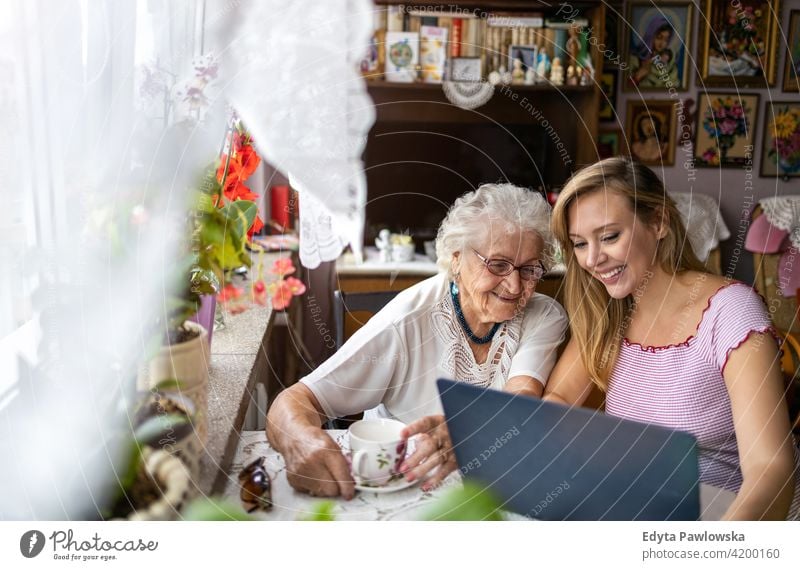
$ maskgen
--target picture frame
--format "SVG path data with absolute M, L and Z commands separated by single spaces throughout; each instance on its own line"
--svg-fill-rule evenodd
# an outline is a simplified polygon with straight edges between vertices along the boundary
M 780 178 L 787 182 L 791 178 L 800 177 L 800 100 L 792 101 L 766 101 L 765 106 L 764 119 L 765 123 L 761 156 L 760 177 Z
M 625 134 L 631 156 L 645 164 L 652 165 L 673 165 L 675 156 L 676 112 L 674 102 L 670 100 L 637 100 L 628 100 L 626 113 Z
M 457 82 L 480 82 L 482 78 L 482 62 L 480 57 L 454 57 L 449 60 L 450 69 L 449 70 L 449 80 Z
M 775 15 L 780 13 L 780 0 L 738 0 L 734 2 L 724 2 L 720 0 L 704 0 L 704 13 L 706 17 L 701 24 L 699 34 L 700 42 L 698 54 L 699 82 L 707 87 L 764 88 L 775 84 L 777 35 L 780 25 Z
M 689 70 L 694 66 L 690 59 L 694 4 L 688 0 L 660 2 L 657 5 L 649 0 L 632 0 L 626 4 L 626 17 L 623 38 L 624 60 L 627 64 L 623 81 L 624 91 L 659 92 L 684 91 L 688 89 Z
M 755 137 L 759 94 L 715 92 L 699 93 L 697 108 L 697 116 L 694 141 L 694 164 L 699 167 L 740 167 L 753 160 L 752 153 Z
M 617 128 L 610 128 L 608 129 L 602 129 L 598 131 L 597 140 L 596 144 L 597 148 L 598 160 L 620 155 L 622 151 L 623 134 L 621 129 Z
M 785 60 L 782 89 L 786 92 L 800 92 L 800 10 L 790 10 L 789 22 L 787 30 L 787 48 L 785 56 Z
M 617 73 L 610 71 L 602 71 L 599 77 L 599 83 L 601 90 L 601 94 L 599 116 L 600 121 L 616 121 L 617 89 Z
M 535 70 L 538 54 L 538 47 L 534 45 L 510 45 L 508 49 L 508 71 L 513 74 L 514 70 L 514 61 L 519 58 L 522 62 L 522 68 L 521 70 L 523 74 L 530 68 Z

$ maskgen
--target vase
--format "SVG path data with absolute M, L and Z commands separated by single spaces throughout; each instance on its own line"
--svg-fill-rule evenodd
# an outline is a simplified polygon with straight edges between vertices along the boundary
M 191 318 L 192 321 L 197 323 L 204 327 L 208 334 L 208 344 L 211 345 L 215 322 L 216 306 L 216 295 L 200 295 L 200 307 L 195 316 Z
M 186 342 L 162 347 L 153 359 L 149 362 L 147 384 L 144 389 L 152 390 L 166 380 L 177 380 L 179 384 L 176 390 L 181 395 L 190 398 L 195 407 L 194 425 L 201 442 L 204 446 L 207 441 L 208 415 L 208 388 L 210 357 L 208 342 L 208 334 L 205 328 L 192 321 L 187 321 L 183 327 L 198 333 Z
M 734 137 L 729 135 L 720 135 L 718 140 L 719 156 L 719 160 L 720 164 L 724 164 L 727 159 L 727 154 L 729 150 L 734 144 Z
M 795 173 L 800 171 L 800 159 L 796 159 L 795 161 L 791 161 L 785 158 L 779 158 L 778 162 L 778 166 L 781 172 L 786 175 Z

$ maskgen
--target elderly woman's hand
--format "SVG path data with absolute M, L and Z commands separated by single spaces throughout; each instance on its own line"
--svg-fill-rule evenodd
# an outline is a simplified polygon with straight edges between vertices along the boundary
M 414 453 L 404 461 L 400 468 L 408 481 L 420 479 L 437 467 L 437 471 L 423 483 L 422 490 L 427 491 L 436 486 L 450 473 L 457 468 L 457 462 L 452 449 L 452 444 L 443 415 L 435 415 L 422 418 L 408 425 L 402 432 L 402 436 L 408 439 L 415 435 L 419 436 L 415 439 L 416 447 Z
M 339 495 L 348 500 L 354 496 L 355 488 L 349 465 L 341 450 L 334 440 L 322 429 L 315 427 L 309 427 L 296 437 L 283 455 L 286 463 L 288 481 L 294 489 L 316 496 L 334 497 Z

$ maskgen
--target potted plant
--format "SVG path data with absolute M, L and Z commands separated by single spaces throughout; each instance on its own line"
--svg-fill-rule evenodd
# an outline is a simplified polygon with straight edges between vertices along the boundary
M 175 379 L 180 383 L 182 394 L 189 397 L 196 406 L 196 425 L 201 443 L 207 441 L 207 391 L 210 356 L 209 336 L 211 324 L 205 327 L 192 319 L 203 306 L 201 296 L 213 296 L 223 289 L 226 272 L 239 267 L 251 265 L 247 244 L 251 236 L 263 227 L 254 200 L 258 197 L 244 185 L 244 180 L 252 174 L 260 161 L 249 136 L 235 121 L 228 133 L 226 151 L 219 160 L 205 169 L 194 195 L 193 208 L 188 221 L 187 255 L 179 266 L 175 277 L 180 284 L 179 293 L 168 300 L 166 324 L 163 346 L 149 362 L 147 387 L 158 385 L 166 380 Z

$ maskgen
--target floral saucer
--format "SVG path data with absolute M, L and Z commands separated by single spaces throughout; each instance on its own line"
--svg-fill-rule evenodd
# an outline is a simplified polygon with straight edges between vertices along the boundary
M 378 487 L 363 485 L 356 482 L 355 489 L 364 492 L 369 492 L 379 494 L 383 494 L 395 492 L 408 488 L 418 483 L 418 480 L 409 481 L 408 482 L 404 476 L 395 479 L 383 486 Z

